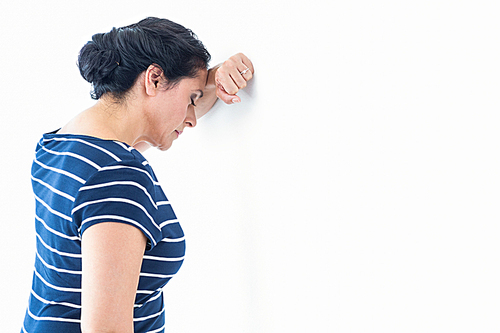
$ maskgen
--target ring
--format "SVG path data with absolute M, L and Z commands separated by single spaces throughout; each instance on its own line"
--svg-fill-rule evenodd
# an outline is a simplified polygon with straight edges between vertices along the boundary
M 248 70 L 249 72 L 249 68 L 247 68 L 241 72 L 240 71 L 240 75 L 244 75 Z

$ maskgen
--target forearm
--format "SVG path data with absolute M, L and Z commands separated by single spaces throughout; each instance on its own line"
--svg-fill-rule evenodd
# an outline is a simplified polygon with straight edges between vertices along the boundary
M 218 98 L 216 94 L 215 74 L 220 65 L 217 65 L 210 69 L 209 69 L 206 83 L 202 98 L 198 100 L 195 110 L 196 115 L 197 119 L 201 118 L 204 115 L 213 107 Z

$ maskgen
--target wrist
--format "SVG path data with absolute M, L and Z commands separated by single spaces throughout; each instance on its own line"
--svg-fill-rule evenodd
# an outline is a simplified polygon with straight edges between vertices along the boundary
M 212 88 L 212 89 L 216 87 L 215 80 L 215 76 L 218 69 L 222 64 L 219 64 L 209 69 L 208 72 L 206 84 L 206 88 Z

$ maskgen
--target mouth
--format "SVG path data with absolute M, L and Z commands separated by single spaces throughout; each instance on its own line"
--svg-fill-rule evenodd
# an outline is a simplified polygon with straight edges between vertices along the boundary
M 177 137 L 178 137 L 184 132 L 182 131 L 175 130 L 176 134 L 177 132 Z

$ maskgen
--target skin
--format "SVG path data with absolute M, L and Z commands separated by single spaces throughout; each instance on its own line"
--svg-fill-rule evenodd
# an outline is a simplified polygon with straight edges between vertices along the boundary
M 127 143 L 131 146 L 135 146 L 142 142 L 146 142 L 161 150 L 167 150 L 185 127 L 196 127 L 196 117 L 192 103 L 197 101 L 202 95 L 207 78 L 207 70 L 200 70 L 196 78 L 185 78 L 173 87 L 166 89 L 167 82 L 161 70 L 156 65 L 150 65 L 148 69 L 140 76 L 136 83 L 127 94 L 124 102 L 118 103 L 109 96 L 103 96 L 95 105 L 81 113 L 61 129 L 59 133 L 83 134 L 105 139 L 111 139 Z
M 140 230 L 129 225 L 109 222 L 96 225 L 88 229 L 82 236 L 82 301 L 81 328 L 82 332 L 120 332 L 129 333 L 133 332 L 133 305 L 138 284 L 141 265 L 146 243 L 146 238 Z
M 242 102 L 236 93 L 246 86 L 248 80 L 252 79 L 254 71 L 251 61 L 240 52 L 209 71 L 202 69 L 195 78 L 184 78 L 176 86 L 166 89 L 167 81 L 159 67 L 153 64 L 141 74 L 122 102 L 118 102 L 110 96 L 103 96 L 95 105 L 79 114 L 61 129 L 58 133 L 85 135 L 124 142 L 137 149 L 143 151 L 152 146 L 166 151 L 185 129 L 196 127 L 197 119 L 208 113 L 218 98 L 228 104 Z M 88 228 L 82 236 L 82 303 L 81 328 L 84 333 L 110 332 L 133 333 L 133 308 L 142 260 L 146 246 L 146 237 L 138 228 L 125 224 L 109 222 L 98 224 Z M 241 74 L 246 68 L 250 68 L 246 73 Z

